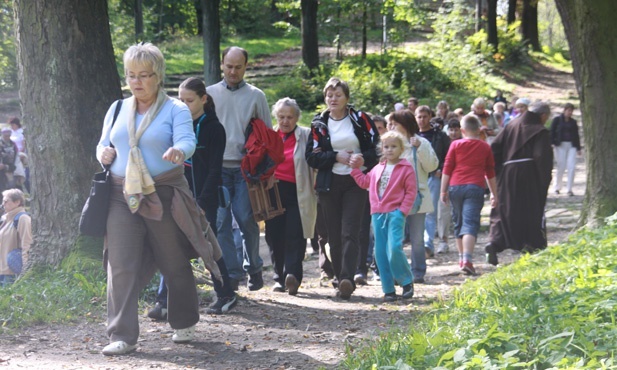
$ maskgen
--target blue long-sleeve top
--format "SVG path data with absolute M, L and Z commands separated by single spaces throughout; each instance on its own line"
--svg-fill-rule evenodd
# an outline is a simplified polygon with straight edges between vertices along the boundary
M 141 150 L 144 161 L 152 177 L 156 176 L 174 168 L 178 165 L 162 159 L 163 154 L 171 147 L 182 150 L 185 154 L 185 158 L 190 158 L 195 151 L 196 141 L 193 129 L 193 121 L 188 107 L 177 99 L 169 98 L 163 105 L 158 114 L 139 140 L 138 146 Z M 97 147 L 97 159 L 104 147 L 109 146 L 110 142 L 115 146 L 116 157 L 111 167 L 112 174 L 121 177 L 125 176 L 129 150 L 127 124 L 129 116 L 132 112 L 130 98 L 124 101 L 116 121 L 110 133 L 115 108 L 117 103 L 112 104 L 105 117 L 102 135 Z M 137 114 L 135 121 L 137 130 L 143 119 L 144 115 Z

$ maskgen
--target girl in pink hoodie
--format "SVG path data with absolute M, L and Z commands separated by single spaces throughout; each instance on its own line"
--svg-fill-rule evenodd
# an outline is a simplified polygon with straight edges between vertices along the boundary
M 414 295 L 413 276 L 410 266 L 404 253 L 402 244 L 405 219 L 410 212 L 416 197 L 417 191 L 416 177 L 412 165 L 406 160 L 401 157 L 407 142 L 404 136 L 395 131 L 390 131 L 381 136 L 382 161 L 366 174 L 360 172 L 361 160 L 351 161 L 353 169 L 351 174 L 359 187 L 369 190 L 369 196 L 373 229 L 375 238 L 375 256 L 381 279 L 382 288 L 385 302 L 391 302 L 396 301 L 395 282 L 403 287 L 402 298 L 407 300 Z

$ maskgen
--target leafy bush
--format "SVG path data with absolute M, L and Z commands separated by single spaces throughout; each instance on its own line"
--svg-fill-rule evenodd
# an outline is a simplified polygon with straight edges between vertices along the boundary
M 594 230 L 582 230 L 571 236 L 565 244 L 551 247 L 535 255 L 525 255 L 512 265 L 502 267 L 495 272 L 465 284 L 456 291 L 452 299 L 436 304 L 432 311 L 420 318 L 406 331 L 397 330 L 382 335 L 380 339 L 346 359 L 344 364 L 346 368 L 360 369 L 395 368 L 495 369 L 532 368 L 536 369 L 559 368 L 594 369 L 616 367 L 616 347 L 617 324 L 615 316 L 617 289 L 617 227 L 613 218 L 607 227 Z

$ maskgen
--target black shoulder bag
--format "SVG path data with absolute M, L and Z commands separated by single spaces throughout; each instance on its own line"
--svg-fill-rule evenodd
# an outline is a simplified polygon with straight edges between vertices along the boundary
M 79 223 L 79 234 L 96 237 L 103 237 L 106 232 L 106 227 L 109 205 L 109 201 L 111 186 L 111 181 L 110 166 L 107 164 L 102 172 L 95 173 L 92 182 L 90 194 L 82 210 Z M 123 100 L 121 99 L 117 102 L 111 127 L 110 132 L 114 125 L 121 108 Z M 113 148 L 113 143 L 109 145 Z

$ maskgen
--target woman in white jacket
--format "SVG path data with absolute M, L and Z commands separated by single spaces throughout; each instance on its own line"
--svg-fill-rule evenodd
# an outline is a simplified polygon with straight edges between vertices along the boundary
M 424 277 L 426 273 L 426 259 L 424 245 L 424 229 L 426 213 L 432 212 L 434 210 L 428 186 L 428 174 L 436 169 L 439 163 L 438 159 L 429 141 L 417 135 L 418 127 L 414 114 L 408 110 L 400 110 L 389 115 L 388 129 L 400 132 L 409 139 L 412 148 L 407 150 L 402 157 L 412 164 L 418 177 L 418 188 L 421 195 L 416 198 L 416 202 L 421 201 L 421 205 L 418 211 L 409 215 L 406 220 L 412 249 L 412 270 L 414 278 L 414 283 L 424 283 Z

